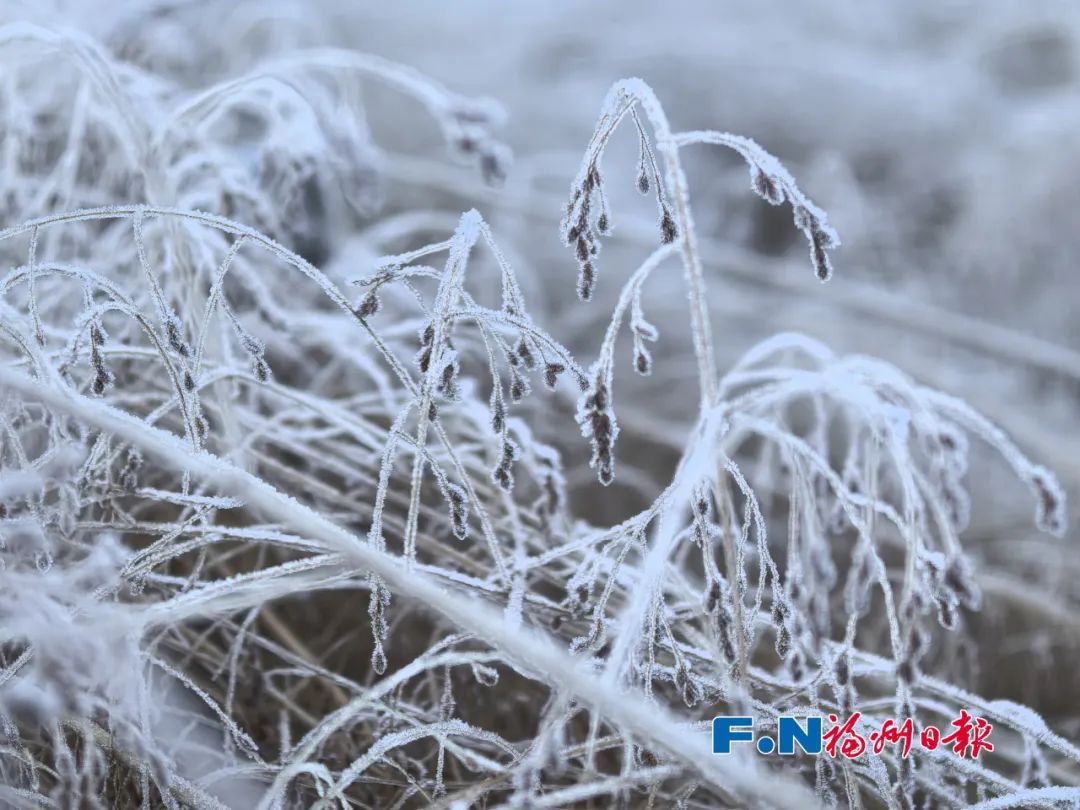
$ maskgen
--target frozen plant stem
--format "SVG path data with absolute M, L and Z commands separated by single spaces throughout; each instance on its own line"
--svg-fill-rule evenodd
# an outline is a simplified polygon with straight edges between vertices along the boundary
M 804 808 L 820 806 L 816 796 L 797 781 L 772 773 L 766 774 L 753 760 L 741 758 L 737 761 L 712 756 L 704 736 L 688 733 L 686 727 L 668 712 L 646 701 L 640 693 L 613 690 L 594 676 L 585 664 L 572 658 L 545 633 L 522 626 L 510 629 L 501 614 L 483 603 L 444 589 L 420 570 L 408 571 L 400 561 L 366 544 L 351 533 L 263 481 L 203 450 L 188 450 L 176 437 L 103 403 L 93 401 L 55 385 L 45 385 L 7 367 L 0 367 L 0 386 L 68 414 L 137 447 L 174 469 L 202 477 L 203 481 L 233 495 L 304 536 L 321 541 L 349 557 L 355 565 L 379 575 L 392 589 L 433 609 L 504 654 L 552 688 L 563 689 L 632 734 L 669 752 L 722 792 L 781 808 Z
M 694 450 L 685 457 L 676 473 L 676 480 L 670 489 L 658 516 L 658 527 L 641 568 L 640 578 L 633 589 L 631 599 L 621 613 L 614 645 L 605 668 L 605 681 L 614 687 L 619 683 L 634 647 L 642 637 L 646 616 L 664 582 L 669 557 L 678 537 L 679 513 L 689 501 L 695 486 L 709 474 L 709 467 L 719 447 L 719 439 L 725 428 L 723 409 L 714 409 L 705 413 L 690 445 Z
M 734 528 L 734 507 L 729 490 L 720 484 L 721 478 L 717 478 L 712 484 L 713 495 L 720 514 L 724 563 L 729 575 L 729 581 L 732 593 L 733 622 L 736 629 L 733 635 L 737 659 L 737 670 L 740 684 L 745 684 L 749 668 L 744 612 L 745 606 L 742 596 L 739 573 L 739 557 L 736 546 L 737 540 Z
M 609 93 L 574 187 L 576 194 L 567 215 L 564 235 L 569 243 L 578 232 L 576 244 L 588 291 L 592 286 L 594 269 L 580 231 L 589 229 L 589 190 L 595 188 L 600 196 L 601 211 L 595 229 L 602 235 L 607 232 L 607 210 L 600 186 L 598 163 L 608 140 L 622 119 L 630 114 L 638 128 L 642 143 L 642 171 L 638 190 L 648 191 L 648 169 L 656 166 L 635 108 L 640 106 L 653 129 L 655 150 L 663 159 L 666 191 L 657 190 L 661 213 L 662 240 L 669 243 L 672 229 L 668 218 L 672 216 L 687 285 L 692 334 L 700 387 L 699 418 L 706 427 L 712 419 L 719 397 L 706 286 L 690 205 L 688 184 L 679 153 L 680 146 L 700 143 L 725 146 L 738 152 L 750 166 L 753 190 L 773 205 L 791 201 L 797 226 L 807 234 L 818 278 L 825 282 L 832 272 L 825 250 L 839 245 L 839 239 L 828 225 L 826 215 L 804 195 L 779 161 L 751 140 L 719 132 L 673 133 L 663 108 L 650 86 L 638 78 L 617 81 Z M 655 540 L 646 560 L 639 591 L 624 613 L 621 634 L 606 671 L 609 678 L 620 677 L 632 636 L 641 626 L 663 574 L 673 543 L 672 530 L 665 528 L 667 510 L 681 507 L 688 497 L 677 497 L 664 508 Z M 736 612 L 738 669 L 740 681 L 745 680 L 748 664 L 742 619 L 743 591 L 735 564 L 737 557 L 733 533 L 725 529 L 723 536 L 724 553 Z M 694 481 L 704 460 L 691 465 L 687 455 L 683 465 L 693 468 Z M 615 334 L 609 331 L 602 354 L 609 353 Z M 657 253 L 638 271 L 647 273 Z M 618 309 L 611 328 L 616 328 L 620 317 Z M 606 386 L 610 389 L 610 368 Z
M 446 340 L 445 332 L 449 313 L 458 295 L 462 276 L 469 253 L 479 235 L 480 215 L 473 209 L 463 215 L 451 241 L 449 254 L 432 312 L 431 325 L 433 329 L 430 360 L 421 380 L 418 403 L 416 448 L 412 472 L 410 500 L 405 533 L 405 558 L 407 568 L 411 569 L 416 557 L 416 540 L 426 445 L 435 384 L 443 367 L 442 356 Z
M 629 105 L 640 104 L 654 130 L 656 151 L 663 157 L 668 189 L 674 208 L 673 214 L 678 230 L 678 241 L 689 295 L 692 334 L 700 385 L 700 409 L 703 413 L 717 403 L 717 385 L 711 326 L 703 269 L 699 257 L 696 233 L 689 205 L 688 184 L 679 154 L 679 147 L 662 106 L 649 85 L 636 77 L 617 82 L 609 93 L 609 99 L 616 99 Z M 613 106 L 610 100 L 605 107 Z
M 229 42 L 195 42 L 180 61 L 143 36 L 157 24 L 125 26 L 107 46 L 29 26 L 0 26 L 4 210 L 24 223 L 0 231 L 11 264 L 0 283 L 0 497 L 0 632 L 14 660 L 0 670 L 0 804 L 105 807 L 187 806 L 174 789 L 199 756 L 199 786 L 233 807 L 524 806 L 965 806 L 969 801 L 1061 804 L 1045 785 L 1073 786 L 1078 752 L 1031 709 L 966 693 L 966 651 L 986 637 L 965 612 L 979 610 L 985 568 L 1013 569 L 1013 540 L 994 540 L 969 557 L 961 541 L 974 513 L 971 439 L 996 450 L 1034 497 L 1036 526 L 1056 536 L 1066 531 L 1064 491 L 980 414 L 870 356 L 838 356 L 809 336 L 783 332 L 758 343 L 728 370 L 713 337 L 709 310 L 728 290 L 709 259 L 772 272 L 765 260 L 695 232 L 685 147 L 734 150 L 748 166 L 750 188 L 771 206 L 788 205 L 822 282 L 838 237 L 780 162 L 749 138 L 719 131 L 673 131 L 651 88 L 633 78 L 607 93 L 559 225 L 578 263 L 577 296 L 593 298 L 607 236 L 643 250 L 612 309 L 565 322 L 577 344 L 612 317 L 588 369 L 527 313 L 548 256 L 523 219 L 545 220 L 557 207 L 530 184 L 548 171 L 545 157 L 490 203 L 499 217 L 521 215 L 518 244 L 500 246 L 478 213 L 444 210 L 468 191 L 459 174 L 414 162 L 423 194 L 399 195 L 382 181 L 400 178 L 376 136 L 400 126 L 387 103 L 360 92 L 371 79 L 421 103 L 454 155 L 497 180 L 509 150 L 494 138 L 501 116 L 486 100 L 460 97 L 409 69 L 345 51 L 305 50 L 269 60 L 202 49 L 278 41 L 259 19 L 246 35 L 242 13 L 221 27 Z M 709 754 L 708 723 L 716 713 L 750 714 L 767 726 L 780 714 L 861 713 L 863 725 L 879 729 L 886 716 L 943 722 L 961 705 L 998 725 L 994 757 L 967 763 L 945 751 L 844 761 Z M 575 415 L 601 485 L 615 481 L 617 379 L 631 370 L 686 401 L 696 372 L 700 411 L 681 427 L 627 396 L 627 456 L 618 489 L 632 515 L 614 524 L 572 492 L 586 473 L 558 419 L 527 398 L 541 378 L 548 389 L 581 388 Z M 1065 583 L 1076 560 L 1043 545 L 1062 570 L 1030 563 L 991 593 L 1043 621 L 1038 634 L 1056 647 L 1077 606 Z M 637 143 L 636 191 L 655 201 L 657 217 L 618 224 L 604 154 Z M 93 717 L 114 743 L 60 732 Z M 667 346 L 657 364 L 650 349 L 672 327 L 693 345 Z M 74 73 L 63 79 L 38 65 L 60 55 Z M 1026 639 L 1009 631 L 1004 654 L 1032 650 Z M 184 14 L 178 9 L 160 32 L 171 39 Z M 173 687 L 197 699 L 171 701 Z

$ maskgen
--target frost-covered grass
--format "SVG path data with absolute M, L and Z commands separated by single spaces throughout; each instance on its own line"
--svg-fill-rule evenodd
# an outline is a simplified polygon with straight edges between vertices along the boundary
M 1069 544 L 1067 496 L 1080 483 L 1067 439 L 1013 408 L 1015 383 L 1029 402 L 1080 379 L 1077 353 L 972 312 L 874 285 L 895 271 L 896 256 L 883 249 L 887 205 L 836 193 L 876 125 L 836 133 L 835 171 L 800 176 L 771 154 L 767 126 L 749 137 L 698 127 L 726 125 L 632 77 L 594 95 L 548 82 L 507 104 L 528 118 L 565 91 L 557 119 L 577 144 L 523 138 L 502 104 L 448 86 L 478 82 L 449 58 L 460 18 L 446 18 L 447 42 L 414 54 L 428 73 L 396 61 L 388 20 L 373 12 L 283 4 L 131 5 L 110 16 L 91 2 L 77 9 L 6 11 L 0 21 L 0 674 L 0 803 L 5 807 L 333 808 L 338 807 L 1074 807 L 1080 805 L 1080 728 L 1075 685 L 1079 557 Z M 709 723 L 716 714 L 752 714 L 766 731 L 780 714 L 861 714 L 866 734 L 892 717 L 945 727 L 963 709 L 992 721 L 994 753 L 963 759 L 944 749 L 835 759 L 711 755 Z M 686 29 L 678 55 L 704 61 L 690 3 L 651 33 Z M 532 20 L 535 47 L 558 43 L 558 7 Z M 942 363 L 883 336 L 887 328 L 939 346 Z M 895 195 L 912 209 L 921 204 L 903 169 L 895 169 Z M 980 201 L 952 222 L 954 238 L 978 221 Z M 828 125 L 800 136 L 826 155 Z M 758 10 L 745 25 L 783 39 Z M 816 204 L 815 175 L 841 209 Z M 797 275 L 788 274 L 790 236 L 800 243 Z M 490 62 L 504 60 L 509 43 L 493 38 Z M 892 136 L 926 162 L 908 131 Z M 910 241 L 903 257 L 924 258 L 925 242 Z

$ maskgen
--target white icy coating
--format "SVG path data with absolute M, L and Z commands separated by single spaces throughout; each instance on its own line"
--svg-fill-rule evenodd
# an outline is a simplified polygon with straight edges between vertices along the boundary
M 1053 226 L 1057 210 L 1028 187 L 1046 185 L 1071 212 L 1053 135 L 1080 121 L 1064 104 L 1080 20 L 1061 10 L 1049 35 L 1037 15 L 990 3 L 977 24 L 916 3 L 861 10 L 868 44 L 849 37 L 854 9 L 839 0 L 784 11 L 755 7 L 723 27 L 689 0 L 662 16 L 641 7 L 522 6 L 513 25 L 480 0 L 465 0 L 425 43 L 427 2 L 379 13 L 332 4 L 60 4 L 0 13 L 0 698 L 0 804 L 6 806 L 243 807 L 874 806 L 1068 807 L 1077 802 L 1077 718 L 1061 704 L 1080 597 L 1067 498 L 1079 484 L 1068 436 L 1015 404 L 1052 409 L 1062 383 L 1080 379 L 1076 352 L 994 320 L 999 295 L 1045 314 L 1048 334 L 1074 295 L 1024 201 Z M 907 716 L 945 728 L 963 708 L 994 723 L 995 755 L 978 760 L 916 749 L 906 766 L 892 749 L 854 761 L 712 756 L 707 731 L 714 714 L 752 713 L 764 729 L 780 714 L 863 714 L 864 731 Z M 929 255 L 960 280 L 1006 245 L 1040 265 L 1009 294 L 976 280 L 963 300 L 919 301 Z M 983 170 L 1006 158 L 960 148 L 1001 139 L 1015 150 L 1019 182 Z M 929 149 L 922 137 L 954 121 L 954 148 Z M 611 74 L 574 78 L 578 47 Z M 899 269 L 912 290 L 886 292 L 871 280 Z M 954 40 L 998 49 L 942 57 Z M 933 363 L 886 328 L 941 351 Z M 919 59 L 897 49 L 890 36 L 921 43 Z M 464 51 L 493 68 L 471 76 Z M 797 88 L 776 104 L 781 75 Z M 981 183 L 960 194 L 965 170 Z

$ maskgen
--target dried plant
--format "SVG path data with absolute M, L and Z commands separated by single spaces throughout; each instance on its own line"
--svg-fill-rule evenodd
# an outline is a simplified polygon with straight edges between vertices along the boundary
M 970 463 L 1004 468 L 1029 491 L 1037 529 L 1059 538 L 1066 531 L 1066 499 L 1056 479 L 971 406 L 868 356 L 839 356 L 804 334 L 778 333 L 721 370 L 708 301 L 723 288 L 704 268 L 682 156 L 691 145 L 727 146 L 747 163 L 753 191 L 771 205 L 786 205 L 809 244 L 813 274 L 827 282 L 838 235 L 780 162 L 750 139 L 718 131 L 674 132 L 650 86 L 633 78 L 611 88 L 575 179 L 559 233 L 578 263 L 577 294 L 587 302 L 620 272 L 598 255 L 621 226 L 610 189 L 616 175 L 657 201 L 655 247 L 624 280 L 590 365 L 530 315 L 519 257 L 475 208 L 451 223 L 429 211 L 379 208 L 388 178 L 365 91 L 382 83 L 418 102 L 456 155 L 495 185 L 507 178 L 509 151 L 495 136 L 502 114 L 494 101 L 462 98 L 409 68 L 347 50 L 305 50 L 196 89 L 160 66 L 140 64 L 138 41 L 110 48 L 82 34 L 14 23 L 0 28 L 3 219 L 0 291 L 0 718 L 0 795 L 9 807 L 813 807 L 1076 807 L 1080 748 L 1026 707 L 965 691 L 962 653 L 983 592 L 968 538 Z M 649 281 L 681 263 L 699 389 L 699 411 L 670 480 L 625 520 L 599 526 L 575 510 L 570 485 L 572 400 L 600 484 L 621 480 L 617 339 L 629 326 L 632 370 L 645 376 L 672 356 L 650 314 Z M 900 758 L 892 748 L 856 759 L 715 757 L 707 733 L 713 715 L 751 713 L 767 728 L 782 714 L 860 715 L 869 729 L 903 716 L 943 724 L 964 709 L 994 722 L 994 755 L 971 761 L 943 749 Z M 639 141 L 638 167 L 600 169 L 620 124 Z

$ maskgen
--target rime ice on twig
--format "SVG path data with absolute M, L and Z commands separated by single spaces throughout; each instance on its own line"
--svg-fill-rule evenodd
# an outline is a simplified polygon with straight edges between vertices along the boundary
M 692 316 L 705 301 L 677 139 L 642 82 L 617 84 L 585 161 L 589 214 L 573 241 L 585 295 L 594 293 L 599 242 L 617 231 L 598 148 L 619 117 L 638 128 L 637 187 L 657 197 L 657 248 L 624 284 L 595 363 L 586 370 L 528 315 L 521 284 L 483 219 L 466 213 L 453 238 L 413 247 L 444 227 L 441 211 L 404 211 L 379 220 L 341 252 L 346 272 L 363 272 L 357 301 L 281 240 L 319 250 L 329 238 L 302 214 L 303 188 L 333 215 L 326 165 L 342 165 L 343 185 L 359 178 L 342 155 L 367 140 L 356 117 L 322 110 L 323 91 L 296 65 L 183 95 L 155 153 L 123 124 L 124 94 L 140 85 L 140 68 L 76 41 L 96 80 L 79 83 L 71 114 L 52 102 L 30 120 L 51 138 L 94 145 L 67 156 L 102 173 L 94 193 L 143 194 L 115 168 L 134 154 L 181 194 L 175 208 L 134 205 L 53 214 L 1 233 L 38 238 L 32 258 L 0 279 L 0 563 L 0 608 L 7 634 L 0 711 L 6 739 L 1 792 L 17 785 L 17 802 L 75 804 L 121 785 L 126 800 L 209 807 L 218 801 L 174 771 L 188 732 L 160 739 L 159 729 L 191 729 L 216 787 L 233 774 L 261 773 L 259 790 L 239 803 L 264 809 L 383 801 L 423 803 L 442 793 L 513 804 L 812 805 L 809 782 L 829 801 L 915 804 L 917 790 L 933 785 L 933 801 L 962 806 L 976 790 L 998 804 L 1071 801 L 1067 789 L 1045 787 L 1080 760 L 1080 751 L 1025 708 L 968 694 L 945 681 L 987 585 L 1007 594 L 978 546 L 960 542 L 971 509 L 968 435 L 988 441 L 1032 492 L 1039 527 L 1064 532 L 1063 488 L 969 407 L 917 385 L 884 362 L 838 357 L 808 337 L 782 334 L 754 347 L 715 385 L 702 349 L 703 413 L 668 484 L 623 461 L 627 499 L 641 508 L 615 525 L 590 525 L 567 489 L 585 476 L 544 441 L 528 399 L 534 374 L 555 389 L 564 375 L 585 388 L 578 415 L 601 482 L 614 476 L 616 336 L 629 327 L 633 372 L 679 375 L 679 360 L 652 345 L 669 322 L 646 286 L 667 258 L 678 256 L 691 280 Z M 723 765 L 696 730 L 717 712 L 860 711 L 875 726 L 893 711 L 929 720 L 963 705 L 988 716 L 1004 739 L 992 763 L 913 753 L 910 765 L 886 755 L 852 763 L 787 758 L 775 769 Z M 423 101 L 489 179 L 503 170 L 486 132 L 491 118 L 408 72 L 354 55 L 319 52 L 312 64 L 376 72 Z M 771 203 L 791 202 L 823 276 L 831 237 L 825 218 L 751 142 L 723 136 L 749 156 L 752 188 Z M 245 108 L 269 133 L 255 179 L 222 162 L 201 128 Z M 284 144 L 280 103 L 304 97 L 329 139 Z M 42 164 L 18 160 L 14 197 L 80 191 Z M 682 437 L 626 414 L 626 426 L 675 463 Z M 22 97 L 25 75 L 5 76 L 1 117 Z M 195 712 L 160 695 L 168 687 L 194 698 Z M 529 730 L 509 742 L 495 732 L 506 720 Z M 260 227 L 192 209 L 195 199 Z M 365 588 L 370 627 L 350 606 Z M 7 128 L 19 154 L 29 144 L 22 128 Z M 89 266 L 55 262 L 57 244 Z M 4 26 L 1 48 L 28 35 Z M 114 128 L 131 134 L 131 150 L 111 140 Z M 388 241 L 411 249 L 376 260 Z M 98 76 L 118 106 L 102 105 Z M 677 724 L 653 703 L 682 713 Z M 492 279 L 496 299 L 474 279 Z M 182 444 L 170 432 L 202 437 Z
M 777 159 L 749 138 L 716 131 L 692 131 L 677 134 L 674 139 L 679 146 L 701 143 L 726 146 L 739 153 L 747 163 L 750 173 L 752 189 L 771 205 L 781 205 L 786 201 L 791 203 L 794 224 L 807 238 L 816 275 L 823 282 L 831 278 L 832 266 L 826 251 L 840 246 L 839 236 L 828 223 L 826 214 L 801 192 L 793 177 Z

